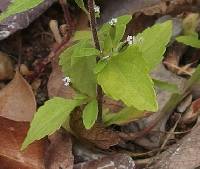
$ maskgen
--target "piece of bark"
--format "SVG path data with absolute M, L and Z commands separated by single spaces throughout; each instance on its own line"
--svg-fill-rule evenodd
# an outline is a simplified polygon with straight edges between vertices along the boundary
M 176 168 L 183 169 L 195 169 L 195 168 L 200 166 L 200 131 L 200 124 L 198 124 L 188 135 L 184 137 L 181 141 L 174 145 L 166 151 L 159 155 L 152 165 L 147 169 L 178 169 Z
M 50 144 L 48 148 L 47 149 L 45 157 L 45 165 L 46 169 L 60 169 L 58 168 L 67 169 L 73 169 L 73 166 L 74 158 L 72 154 L 72 144 L 70 135 L 59 130 L 60 131 L 58 131 L 49 137 L 50 141 Z
M 29 26 L 30 23 L 38 17 L 52 5 L 57 0 L 46 0 L 40 4 L 36 7 L 30 10 L 20 13 L 17 14 L 13 16 L 11 16 L 0 22 L 0 40 L 7 38 L 9 36 L 17 31 L 25 28 Z M 7 0 L 4 3 L 4 0 L 0 1 L 0 10 L 3 11 L 6 9 L 10 2 L 11 1 Z
M 82 163 L 82 162 L 96 160 L 103 157 L 107 155 L 106 152 L 102 151 L 97 148 L 92 147 L 88 144 L 87 143 L 85 144 L 80 141 L 82 140 L 74 139 L 73 142 L 73 148 L 74 162 L 75 164 Z
M 3 169 L 45 169 L 44 164 L 44 155 L 45 151 L 46 143 L 45 139 L 36 142 L 32 144 L 26 149 L 24 151 L 20 151 L 20 148 L 23 141 L 25 137 L 29 127 L 29 123 L 25 122 L 17 122 L 1 117 L 0 118 L 0 168 Z
M 90 161 L 78 164 L 74 166 L 74 169 L 135 169 L 135 164 L 131 157 L 128 156 L 124 154 L 115 154 L 117 155 L 112 155 L 103 157 L 97 160 Z

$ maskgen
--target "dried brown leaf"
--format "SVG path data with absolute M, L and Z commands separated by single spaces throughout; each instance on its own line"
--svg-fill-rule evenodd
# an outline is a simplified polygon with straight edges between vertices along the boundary
M 33 116 L 34 112 L 36 112 L 36 104 L 35 97 L 33 93 L 32 89 L 25 79 L 21 76 L 21 74 L 17 71 L 13 80 L 4 88 L 0 91 L 0 116 L 16 121 L 31 121 Z
M 58 168 L 67 169 L 73 169 L 73 166 L 74 158 L 72 154 L 72 144 L 71 140 L 70 135 L 67 134 L 61 131 L 59 131 L 50 136 L 49 138 L 51 143 L 47 150 L 45 158 L 45 163 L 46 169 L 60 169 Z
M 199 5 L 198 1 L 186 0 L 148 0 L 131 0 L 133 1 L 127 0 L 122 0 L 124 1 L 118 0 L 111 0 L 107 1 L 104 1 L 104 9 L 101 13 L 100 23 L 104 23 L 110 20 L 111 18 L 119 16 L 126 14 L 134 14 L 140 12 L 145 14 L 146 15 L 164 14 L 173 13 L 181 13 L 184 11 L 198 11 L 200 4 Z
M 20 148 L 23 141 L 26 135 L 29 125 L 27 122 L 17 122 L 1 117 L 0 118 L 0 168 L 3 169 L 19 169 L 17 168 L 24 169 L 44 169 L 44 159 L 45 141 L 43 140 L 36 142 L 31 145 L 24 151 L 20 151 Z
M 112 146 L 119 144 L 122 141 L 117 133 L 105 128 L 102 124 L 97 123 L 90 129 L 89 130 L 85 129 L 85 128 L 82 121 L 81 114 L 79 111 L 74 111 L 71 116 L 70 122 L 70 126 L 72 130 L 78 138 L 84 141 L 90 142 L 92 144 L 102 149 L 108 149 Z
M 200 113 L 200 98 L 192 102 L 191 106 L 189 107 L 185 113 L 182 118 L 182 123 L 186 123 L 184 124 L 190 123 L 195 121 Z
M 177 111 L 180 113 L 181 113 L 185 112 L 187 108 L 191 105 L 192 101 L 192 96 L 190 93 L 189 95 L 185 97 L 177 107 Z

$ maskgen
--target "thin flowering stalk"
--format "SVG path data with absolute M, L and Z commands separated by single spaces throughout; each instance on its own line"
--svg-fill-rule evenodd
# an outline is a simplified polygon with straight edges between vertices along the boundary
M 93 36 L 93 40 L 95 45 L 95 48 L 99 50 L 100 52 L 101 50 L 100 45 L 97 32 L 96 25 L 96 20 L 94 6 L 95 8 L 94 0 L 88 0 L 88 5 L 89 13 L 90 25 Z M 98 121 L 101 122 L 102 122 L 102 114 L 103 98 L 103 93 L 102 89 L 100 85 L 97 85 L 97 94 L 98 110 Z M 97 56 L 96 59 L 97 63 L 100 59 L 100 56 Z

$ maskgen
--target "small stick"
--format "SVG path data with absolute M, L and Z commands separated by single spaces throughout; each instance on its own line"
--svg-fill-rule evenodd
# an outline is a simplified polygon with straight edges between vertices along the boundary
M 72 21 L 69 10 L 67 1 L 65 0 L 59 0 L 61 6 L 64 14 L 64 17 L 65 21 L 69 28 L 69 30 L 68 34 L 70 34 L 71 35 L 73 31 L 74 25 L 73 27 Z

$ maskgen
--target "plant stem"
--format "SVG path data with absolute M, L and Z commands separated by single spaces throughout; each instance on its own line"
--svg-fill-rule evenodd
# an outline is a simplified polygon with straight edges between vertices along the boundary
M 89 20 L 90 18 L 90 25 L 93 36 L 93 40 L 95 45 L 95 48 L 101 51 L 101 49 L 98 37 L 96 26 L 96 20 L 94 8 L 94 0 L 88 0 L 88 7 L 90 16 Z M 102 114 L 103 98 L 103 94 L 102 89 L 100 85 L 97 85 L 97 93 L 98 109 L 98 122 L 102 122 Z M 100 59 L 100 56 L 97 56 L 96 58 L 97 64 Z

